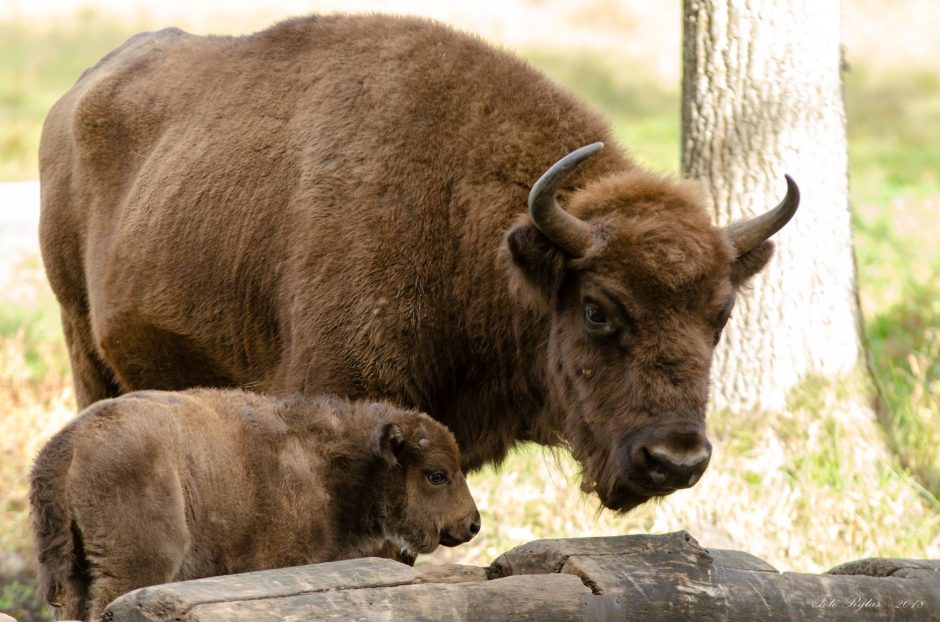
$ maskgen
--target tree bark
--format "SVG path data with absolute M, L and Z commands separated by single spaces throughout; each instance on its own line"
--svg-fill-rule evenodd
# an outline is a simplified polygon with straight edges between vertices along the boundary
M 713 368 L 713 408 L 739 410 L 747 408 L 783 409 L 788 391 L 810 374 L 837 378 L 856 370 L 861 356 L 860 319 L 848 197 L 847 148 L 841 74 L 840 37 L 840 9 L 838 0 L 684 0 L 682 143 L 682 170 L 686 175 L 703 180 L 710 191 L 716 220 L 721 225 L 770 209 L 785 193 L 784 173 L 789 173 L 801 188 L 802 202 L 795 219 L 775 236 L 776 257 L 739 299 L 716 355 Z

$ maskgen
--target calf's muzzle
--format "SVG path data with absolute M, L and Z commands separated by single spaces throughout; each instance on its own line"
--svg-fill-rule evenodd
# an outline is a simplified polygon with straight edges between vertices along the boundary
M 480 531 L 481 525 L 481 519 L 478 510 L 472 513 L 458 524 L 442 529 L 440 536 L 440 542 L 443 546 L 454 547 L 469 541 Z

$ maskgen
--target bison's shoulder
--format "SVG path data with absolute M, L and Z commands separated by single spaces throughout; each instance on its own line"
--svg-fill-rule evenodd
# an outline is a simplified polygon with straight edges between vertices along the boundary
M 159 46 L 163 46 L 181 38 L 191 36 L 178 28 L 170 27 L 155 31 L 150 31 L 134 34 L 113 50 L 109 52 L 96 63 L 81 74 L 78 81 L 80 83 L 101 68 L 123 62 L 137 54 L 151 52 Z
M 188 48 L 201 43 L 202 38 L 189 35 L 177 29 L 167 29 L 156 32 L 141 33 L 132 37 L 84 72 L 75 84 L 55 105 L 48 116 L 44 129 L 41 156 L 53 157 L 69 144 L 78 150 L 77 155 L 82 161 L 108 163 L 110 158 L 116 158 L 118 163 L 124 161 L 133 149 L 147 143 L 157 135 L 168 110 L 176 108 L 187 95 L 186 85 L 177 78 L 181 68 L 174 58 L 185 55 Z

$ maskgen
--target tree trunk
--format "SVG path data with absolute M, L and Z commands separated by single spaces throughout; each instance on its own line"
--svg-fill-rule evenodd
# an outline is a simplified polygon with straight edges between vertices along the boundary
M 776 236 L 775 258 L 738 301 L 713 365 L 713 407 L 737 410 L 745 408 L 782 409 L 788 391 L 810 374 L 837 378 L 856 369 L 861 352 L 860 323 L 847 186 L 847 144 L 842 90 L 840 46 L 840 9 L 838 0 L 684 0 L 684 21 L 682 135 L 682 170 L 686 175 L 703 180 L 710 190 L 717 222 L 722 225 L 773 207 L 785 194 L 784 172 L 790 174 L 801 188 L 802 202 L 795 219 Z

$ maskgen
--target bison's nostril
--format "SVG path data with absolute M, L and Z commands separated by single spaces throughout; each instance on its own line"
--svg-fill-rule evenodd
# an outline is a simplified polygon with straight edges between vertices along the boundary
M 668 475 L 666 469 L 660 465 L 656 464 L 649 468 L 648 475 L 651 481 L 656 484 L 661 484 L 665 482 Z
M 662 456 L 655 455 L 647 448 L 643 448 L 642 453 L 645 461 L 648 466 L 646 472 L 648 479 L 654 484 L 659 485 L 664 483 L 669 476 L 670 472 L 667 462 L 663 461 Z
M 640 478 L 639 482 L 653 490 L 668 494 L 677 489 L 691 487 L 697 482 L 708 463 L 710 455 L 710 446 L 705 442 L 696 447 L 676 449 L 662 444 L 640 447 L 640 451 L 634 464 L 635 472 Z

